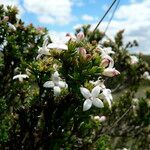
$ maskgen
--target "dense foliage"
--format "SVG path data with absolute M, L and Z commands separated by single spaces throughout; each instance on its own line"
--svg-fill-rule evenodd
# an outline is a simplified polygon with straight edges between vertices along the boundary
M 136 42 L 123 45 L 123 31 L 118 32 L 114 40 L 108 39 L 104 39 L 106 34 L 97 30 L 93 33 L 90 29 L 90 25 L 84 26 L 76 30 L 75 35 L 67 34 L 63 41 L 55 41 L 47 35 L 47 30 L 43 28 L 36 28 L 32 25 L 25 26 L 21 19 L 16 18 L 17 9 L 10 7 L 5 8 L 0 5 L 0 44 L 1 48 L 0 53 L 0 141 L 0 149 L 54 149 L 54 150 L 61 149 L 101 149 L 113 149 L 125 147 L 135 149 L 148 149 L 149 118 L 150 118 L 149 108 L 150 92 L 148 91 L 144 97 L 137 99 L 136 93 L 143 78 L 143 73 L 149 70 L 149 66 L 141 57 L 141 55 L 133 56 L 129 53 L 128 48 L 137 44 Z M 117 95 L 112 103 L 111 91 L 116 92 L 127 88 L 128 91 L 119 96 L 115 93 Z M 121 137 L 116 143 L 116 137 Z M 136 139 L 128 143 L 131 138 Z M 123 140 L 126 142 L 119 142 Z

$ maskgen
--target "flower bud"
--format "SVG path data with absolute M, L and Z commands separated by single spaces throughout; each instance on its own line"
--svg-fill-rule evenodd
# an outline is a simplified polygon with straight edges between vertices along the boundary
M 4 16 L 3 20 L 7 22 L 9 20 L 9 16 Z
M 93 119 L 97 121 L 100 121 L 100 117 L 98 116 L 94 116 Z
M 77 39 L 82 40 L 85 38 L 85 37 L 83 32 L 79 32 L 77 35 Z
M 79 47 L 79 54 L 84 58 L 86 58 L 86 50 L 85 49 L 81 47 L 80 49 Z
M 105 76 L 112 77 L 120 74 L 120 72 L 114 68 L 108 68 L 104 69 L 104 70 L 102 74 Z
M 106 58 L 102 60 L 101 65 L 101 66 L 105 68 L 109 65 L 110 61 L 110 60 Z
M 101 116 L 100 118 L 100 122 L 102 122 L 106 121 L 106 116 Z
M 94 116 L 93 119 L 96 121 L 102 122 L 106 121 L 106 116 L 100 116 L 102 117 L 98 116 Z
M 86 60 L 89 61 L 90 61 L 92 57 L 91 54 L 86 54 Z

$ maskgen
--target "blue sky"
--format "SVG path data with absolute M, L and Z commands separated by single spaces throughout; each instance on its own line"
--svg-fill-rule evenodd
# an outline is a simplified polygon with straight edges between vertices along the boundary
M 62 21 L 62 23 L 52 23 L 50 20 L 49 22 L 39 21 L 37 14 L 30 11 L 26 11 L 22 16 L 23 20 L 28 24 L 32 22 L 35 26 L 42 26 L 46 27 L 50 30 L 54 30 L 58 32 L 58 31 L 63 32 L 72 32 L 74 31 L 74 27 L 79 24 L 88 24 L 97 23 L 101 18 L 106 11 L 107 7 L 111 5 L 112 1 L 113 0 L 73 0 L 71 6 L 71 20 L 69 21 L 66 20 L 66 23 Z M 120 5 L 126 4 L 130 4 L 131 1 L 129 0 L 121 0 Z M 108 20 L 110 16 L 113 9 L 112 7 L 112 9 L 108 15 L 106 16 L 105 20 Z M 20 4 L 24 7 L 23 0 L 20 0 Z M 50 1 L 52 0 L 48 0 Z
M 75 28 L 83 24 L 91 24 L 94 29 L 99 20 L 103 15 L 112 2 L 114 0 L 0 0 L 0 4 L 1 3 L 8 5 L 15 5 L 19 8 L 20 12 L 19 16 L 24 20 L 26 24 L 32 23 L 38 27 L 47 27 L 50 33 L 54 33 L 60 36 L 68 32 L 74 32 Z M 146 54 L 150 54 L 149 48 L 150 46 L 149 37 L 150 39 L 150 0 L 120 0 L 120 4 L 111 23 L 107 32 L 108 36 L 112 38 L 118 30 L 125 29 L 125 42 L 136 39 L 139 42 L 140 46 L 136 52 L 141 52 Z M 99 28 L 103 31 L 106 27 L 111 14 L 114 7 L 113 8 L 102 23 Z M 131 52 L 135 52 L 134 48 Z

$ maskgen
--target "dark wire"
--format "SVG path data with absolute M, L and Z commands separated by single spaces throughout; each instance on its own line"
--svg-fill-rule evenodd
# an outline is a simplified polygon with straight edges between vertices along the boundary
M 110 6 L 106 12 L 100 20 L 97 25 L 93 31 L 92 36 L 96 30 L 105 17 L 108 13 L 117 0 L 114 0 L 112 4 Z
M 117 4 L 116 5 L 115 9 L 114 9 L 110 19 L 109 19 L 108 23 L 104 32 L 106 34 L 107 31 L 112 20 L 117 9 L 119 5 L 120 1 L 121 0 L 118 0 Z

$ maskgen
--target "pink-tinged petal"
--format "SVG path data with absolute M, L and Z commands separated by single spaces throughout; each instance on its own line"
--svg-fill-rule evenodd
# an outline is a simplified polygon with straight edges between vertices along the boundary
M 54 96 L 59 96 L 61 92 L 61 90 L 59 86 L 54 86 Z
M 120 74 L 121 73 L 114 68 L 108 68 L 104 69 L 104 70 L 102 74 L 105 76 L 112 77 Z
M 62 81 L 59 81 L 58 84 L 58 86 L 62 88 L 66 88 L 67 85 L 66 82 Z
M 92 105 L 92 101 L 90 99 L 86 99 L 84 102 L 83 107 L 83 111 L 86 111 L 90 109 Z
M 80 90 L 82 94 L 84 97 L 84 98 L 89 99 L 91 96 L 91 94 L 89 90 L 83 87 L 81 87 Z
M 86 56 L 86 49 L 85 49 L 81 47 L 80 49 L 79 47 L 79 53 L 84 59 Z
M 104 107 L 104 105 L 102 101 L 98 98 L 93 98 L 92 100 L 92 104 L 97 107 L 100 108 Z
M 97 86 L 93 88 L 91 93 L 92 95 L 92 97 L 96 98 L 96 96 L 97 98 L 100 92 L 101 88 L 100 86 Z
M 77 35 L 77 39 L 82 40 L 85 38 L 85 37 L 83 32 L 79 32 Z
M 53 88 L 54 86 L 54 82 L 52 81 L 48 81 L 44 83 L 43 86 L 43 87 L 48 88 Z
M 114 66 L 114 61 L 110 56 L 106 54 L 102 54 L 102 58 L 104 59 L 108 59 L 106 60 L 109 61 L 109 68 L 113 68 Z
M 105 68 L 109 65 L 110 61 L 109 60 L 105 58 L 105 59 L 102 60 L 101 65 L 101 66 Z
M 106 116 L 101 116 L 100 118 L 100 122 L 102 122 L 106 121 Z
M 106 117 L 104 116 L 94 116 L 93 119 L 97 121 L 102 122 L 106 121 Z
M 92 55 L 90 54 L 86 54 L 86 60 L 89 61 L 92 59 Z

